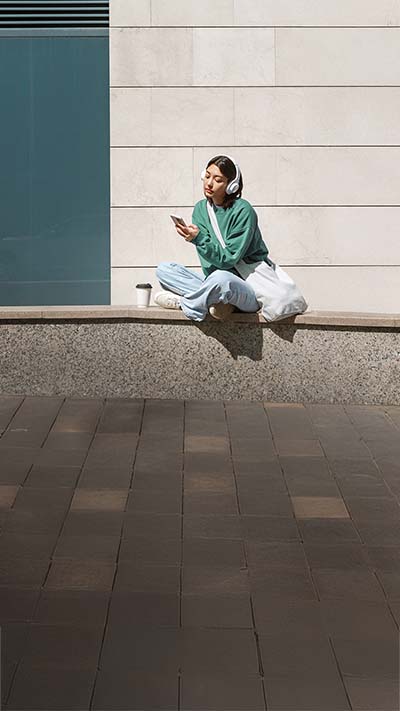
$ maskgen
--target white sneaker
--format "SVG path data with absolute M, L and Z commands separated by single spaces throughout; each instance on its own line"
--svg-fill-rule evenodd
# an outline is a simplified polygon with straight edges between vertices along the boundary
M 181 308 L 180 300 L 180 296 L 169 291 L 164 290 L 155 294 L 154 299 L 155 303 L 160 306 L 167 309 L 173 309 L 177 310 Z
M 212 304 L 209 308 L 209 312 L 211 316 L 215 319 L 220 320 L 228 320 L 230 315 L 234 312 L 234 305 L 227 303 L 225 304 L 221 302 L 221 303 Z

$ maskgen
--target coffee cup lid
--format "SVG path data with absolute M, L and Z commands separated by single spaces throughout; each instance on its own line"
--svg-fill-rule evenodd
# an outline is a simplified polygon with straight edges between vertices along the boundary
M 149 283 L 138 283 L 137 285 L 136 283 L 136 288 L 151 289 L 152 287 L 153 286 Z

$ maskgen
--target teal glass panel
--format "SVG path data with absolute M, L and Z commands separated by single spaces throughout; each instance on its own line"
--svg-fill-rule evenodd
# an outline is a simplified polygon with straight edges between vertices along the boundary
M 108 37 L 55 37 L 17 38 L 1 37 L 0 42 L 0 186 L 1 204 L 0 237 L 0 305 L 78 304 L 110 304 L 110 278 L 109 115 Z

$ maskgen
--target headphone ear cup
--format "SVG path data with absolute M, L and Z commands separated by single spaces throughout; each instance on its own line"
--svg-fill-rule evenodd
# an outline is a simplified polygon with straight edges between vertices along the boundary
M 205 179 L 206 171 L 207 170 L 203 170 L 201 173 L 201 180 L 204 180 Z
M 235 179 L 228 184 L 226 190 L 226 194 L 230 195 L 238 191 L 239 187 L 239 181 Z

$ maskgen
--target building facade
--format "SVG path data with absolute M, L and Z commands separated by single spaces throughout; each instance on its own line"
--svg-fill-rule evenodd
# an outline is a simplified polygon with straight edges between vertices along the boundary
M 200 172 L 211 155 L 228 152 L 241 164 L 245 186 L 243 195 L 254 205 L 272 258 L 286 268 L 300 286 L 312 309 L 381 312 L 400 312 L 400 122 L 400 4 L 394 0 L 337 0 L 202 0 L 110 0 L 89 0 L 78 7 L 71 0 L 27 3 L 16 0 L 0 6 L 1 155 L 0 300 L 2 304 L 134 304 L 136 282 L 149 280 L 157 290 L 155 267 L 162 260 L 178 261 L 199 270 L 195 247 L 177 236 L 169 216 L 174 211 L 190 221 L 193 204 L 202 197 Z

